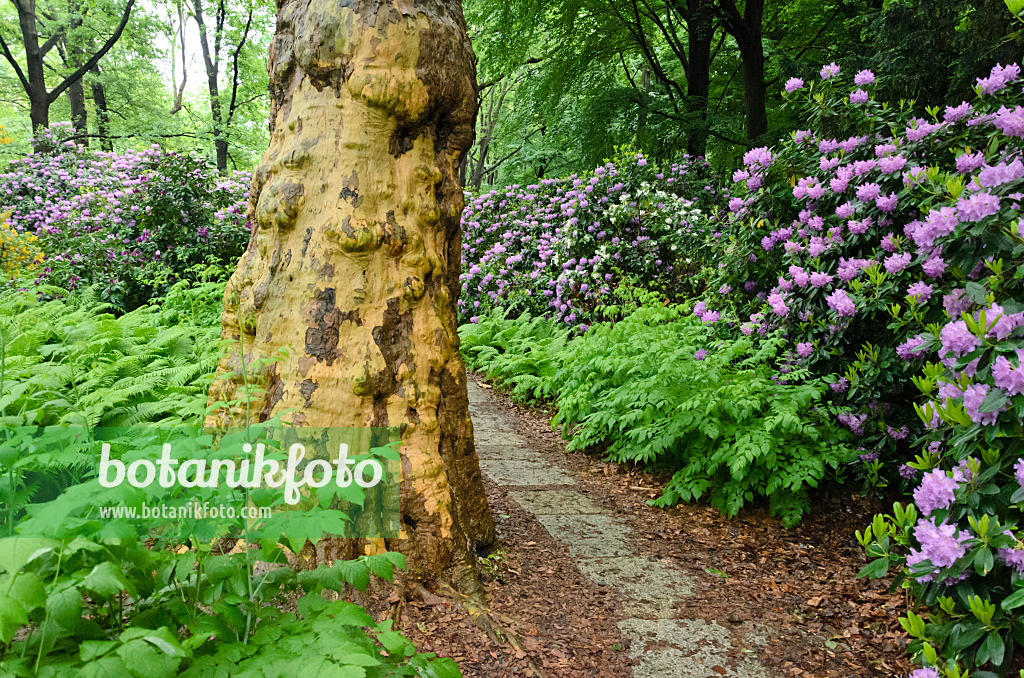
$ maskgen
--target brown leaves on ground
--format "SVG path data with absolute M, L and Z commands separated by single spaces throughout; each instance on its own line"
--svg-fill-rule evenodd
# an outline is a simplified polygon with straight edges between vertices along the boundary
M 763 510 L 748 510 L 729 521 L 707 506 L 683 505 L 667 510 L 649 508 L 645 502 L 661 493 L 659 484 L 651 476 L 604 463 L 597 457 L 565 453 L 562 441 L 549 429 L 549 413 L 527 411 L 507 405 L 520 425 L 520 433 L 553 462 L 575 473 L 580 491 L 612 513 L 632 522 L 639 553 L 672 560 L 697 582 L 693 596 L 676 603 L 680 618 L 699 618 L 745 632 L 761 628 L 767 644 L 756 654 L 772 676 L 855 678 L 905 673 L 911 669 L 904 653 L 906 637 L 897 621 L 906 604 L 900 593 L 887 594 L 888 582 L 856 579 L 865 559 L 853 531 L 864 527 L 882 506 L 847 494 L 815 497 L 815 512 L 798 527 L 786 530 Z M 487 587 L 492 612 L 522 639 L 522 651 L 490 642 L 462 610 L 448 603 L 408 603 L 403 610 L 401 628 L 422 650 L 456 658 L 467 677 L 495 678 L 536 675 L 535 666 L 548 677 L 614 678 L 631 676 L 627 649 L 616 624 L 622 617 L 615 591 L 593 585 L 579 574 L 565 547 L 551 538 L 541 525 L 491 483 L 486 483 L 501 542 Z

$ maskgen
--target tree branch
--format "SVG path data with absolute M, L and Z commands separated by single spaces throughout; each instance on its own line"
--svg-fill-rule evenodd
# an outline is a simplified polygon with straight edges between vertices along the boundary
M 11 64 L 27 94 L 30 90 L 29 83 L 20 66 L 14 58 L 1 34 L 0 37 L 0 46 L 7 61 Z
M 51 103 L 57 99 L 69 86 L 83 77 L 92 67 L 96 65 L 117 41 L 120 37 L 128 21 L 136 0 L 128 0 L 121 20 L 116 30 L 98 51 L 78 69 L 69 76 L 57 87 L 49 93 L 48 98 Z
M 234 52 L 233 59 L 232 92 L 225 123 L 225 127 L 229 127 L 236 108 L 239 70 L 239 56 L 245 44 L 251 25 L 253 13 L 253 7 L 250 5 L 246 24 L 237 48 Z

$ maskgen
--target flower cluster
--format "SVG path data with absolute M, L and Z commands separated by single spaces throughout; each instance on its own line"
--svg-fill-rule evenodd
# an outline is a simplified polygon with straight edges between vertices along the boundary
M 617 289 L 624 283 L 635 283 L 671 297 L 691 296 L 704 290 L 711 275 L 708 264 L 715 260 L 720 236 L 704 214 L 715 210 L 721 193 L 706 161 L 688 158 L 661 169 L 640 154 L 628 154 L 597 168 L 588 176 L 573 175 L 561 180 L 546 179 L 535 185 L 506 187 L 468 198 L 463 217 L 463 293 L 458 303 L 460 314 L 470 321 L 492 308 L 556 317 L 571 327 L 585 331 L 603 308 L 616 300 Z
M 1020 279 L 1008 275 L 1021 250 L 1019 221 L 1024 173 L 1019 137 L 1011 133 L 1021 93 L 1019 67 L 999 66 L 978 83 L 978 101 L 957 103 L 927 119 L 915 117 L 907 104 L 888 106 L 874 100 L 875 75 L 863 69 L 848 82 L 839 64 L 828 64 L 814 83 L 791 78 L 784 90 L 811 126 L 774 149 L 754 149 L 744 155 L 744 168 L 734 174 L 724 269 L 712 289 L 729 289 L 729 294 L 708 295 L 705 312 L 736 309 L 744 334 L 786 331 L 794 350 L 816 374 L 837 374 L 836 401 L 866 416 L 856 424 L 862 447 L 877 451 L 889 478 L 906 481 L 898 471 L 908 458 L 915 438 L 925 431 L 912 406 L 916 393 L 911 381 L 929 359 L 937 359 L 953 371 L 948 381 L 969 380 L 958 390 L 948 389 L 948 401 L 965 410 L 970 421 L 986 427 L 1020 417 L 1001 398 L 1018 394 L 1021 384 L 1020 360 L 1015 348 L 1004 344 L 1024 321 Z M 972 362 L 985 338 L 967 328 L 962 313 L 1002 317 L 987 333 L 990 341 L 1007 346 L 984 374 Z M 888 432 L 909 427 L 914 435 L 896 438 Z M 1001 289 L 991 290 L 985 281 L 998 278 Z M 993 290 L 1002 301 L 994 305 L 986 298 Z M 806 353 L 808 344 L 832 349 Z
M 32 154 L 12 162 L 0 175 L 0 210 L 10 214 L 10 225 L 19 233 L 35 235 L 45 255 L 45 264 L 35 281 L 73 289 L 81 285 L 98 284 L 105 299 L 123 308 L 134 308 L 183 275 L 189 267 L 211 263 L 230 264 L 242 253 L 250 235 L 245 216 L 250 176 L 239 171 L 230 177 L 219 177 L 203 157 L 163 151 L 157 147 L 120 154 L 86 151 L 71 142 L 56 143 L 53 152 Z
M 39 263 L 43 261 L 44 255 L 38 244 L 38 238 L 35 234 L 18 232 L 14 227 L 13 229 L 4 217 L 0 222 L 0 269 L 8 280 L 13 280 L 37 267 Z

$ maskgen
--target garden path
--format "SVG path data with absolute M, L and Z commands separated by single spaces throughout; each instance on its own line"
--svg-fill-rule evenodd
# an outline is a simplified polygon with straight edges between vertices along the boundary
M 516 430 L 516 422 L 499 407 L 490 391 L 471 381 L 469 385 L 470 412 L 482 471 L 525 510 L 534 515 L 554 539 L 565 544 L 583 576 L 599 586 L 610 586 L 619 596 L 623 618 L 618 624 L 633 662 L 634 678 L 765 678 L 769 674 L 756 657 L 767 643 L 768 629 L 753 621 L 740 628 L 729 628 L 714 621 L 688 617 L 675 611 L 677 606 L 694 595 L 695 586 L 691 577 L 672 563 L 653 554 L 627 516 L 612 514 L 581 492 L 574 472 L 532 446 Z

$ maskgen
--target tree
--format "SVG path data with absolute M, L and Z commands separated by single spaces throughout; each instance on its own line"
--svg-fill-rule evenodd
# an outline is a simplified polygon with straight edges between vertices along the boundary
M 747 0 L 741 12 L 734 0 L 717 0 L 724 27 L 736 41 L 741 55 L 743 67 L 746 116 L 746 135 L 748 139 L 756 139 L 768 131 L 765 73 L 765 58 L 762 39 L 764 8 L 765 0 Z
M 229 9 L 225 0 L 216 0 L 213 27 L 208 27 L 202 0 L 192 0 L 192 15 L 198 26 L 202 56 L 206 72 L 217 169 L 222 172 L 226 171 L 228 156 L 228 130 L 238 106 L 239 70 L 240 57 L 253 26 L 254 4 L 249 4 L 243 27 L 228 55 L 231 61 L 231 96 L 226 105 L 222 104 L 219 83 L 222 49 L 228 38 Z
M 40 25 L 36 0 L 12 0 L 17 12 L 25 61 L 25 69 L 21 67 L 0 33 L 0 49 L 14 70 L 29 100 L 30 106 L 30 117 L 33 130 L 49 127 L 49 106 L 67 89 L 81 80 L 117 42 L 127 24 L 136 0 L 127 0 L 119 23 L 114 31 L 97 50 L 51 90 L 47 89 L 45 75 L 45 57 L 63 38 L 64 34 L 77 19 L 77 13 L 49 21 L 49 35 L 41 44 Z
M 402 520 L 407 539 L 363 546 L 401 550 L 409 557 L 411 576 L 421 580 L 444 578 L 465 592 L 478 592 L 475 549 L 494 540 L 494 528 L 484 492 L 467 409 L 466 372 L 459 354 L 454 305 L 460 290 L 462 192 L 456 173 L 472 138 L 477 105 L 473 57 L 459 0 L 424 0 L 342 5 L 332 0 L 282 0 L 269 54 L 271 144 L 254 174 L 248 214 L 254 233 L 226 291 L 221 336 L 243 347 L 221 363 L 219 373 L 241 375 L 243 364 L 279 355 L 281 347 L 292 347 L 287 356 L 245 381 L 261 385 L 262 396 L 248 407 L 261 421 L 288 410 L 285 419 L 304 426 L 400 426 L 403 445 Z M 211 403 L 225 403 L 208 421 L 212 426 L 243 423 L 246 409 L 230 406 L 243 382 L 240 376 L 219 380 L 211 389 Z

